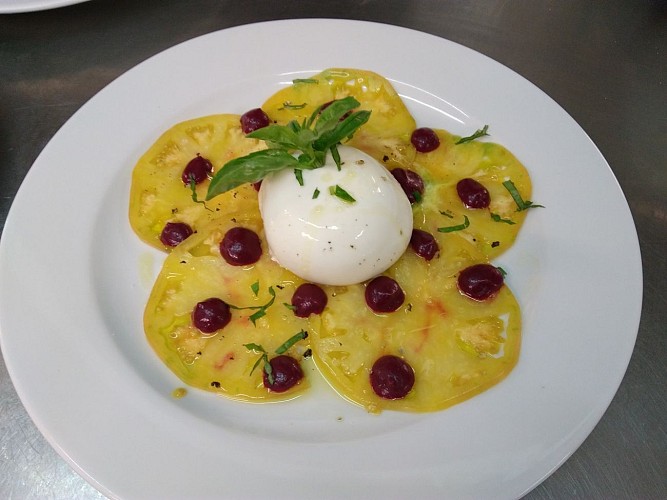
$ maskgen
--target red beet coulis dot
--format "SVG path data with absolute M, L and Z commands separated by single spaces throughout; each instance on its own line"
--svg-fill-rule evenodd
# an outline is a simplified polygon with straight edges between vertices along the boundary
M 248 134 L 256 130 L 267 126 L 270 124 L 270 120 L 267 114 L 260 108 L 256 108 L 251 110 L 250 110 L 243 114 L 240 119 L 241 127 L 244 134 Z
M 221 255 L 229 265 L 240 266 L 249 265 L 258 261 L 262 253 L 261 244 L 259 237 L 255 232 L 249 229 L 241 227 L 234 227 L 226 232 L 219 246 Z
M 439 250 L 438 243 L 433 235 L 425 231 L 418 229 L 413 229 L 410 241 L 410 246 L 417 255 L 428 261 L 432 260 Z
M 376 360 L 370 372 L 370 382 L 374 392 L 379 396 L 385 399 L 402 399 L 409 393 L 413 386 L 415 381 L 415 376 L 413 368 L 405 361 L 400 357 L 392 355 L 385 355 Z
M 206 180 L 213 170 L 212 163 L 207 159 L 199 155 L 196 156 L 196 157 L 189 161 L 182 173 L 181 178 L 185 185 L 189 185 L 193 179 L 196 185 Z
M 435 131 L 430 128 L 425 127 L 414 130 L 411 136 L 411 142 L 417 151 L 423 153 L 430 152 L 438 148 L 440 141 Z
M 272 370 L 273 384 L 269 379 L 267 372 L 263 370 L 263 385 L 270 390 L 274 392 L 284 392 L 294 386 L 303 378 L 304 374 L 298 361 L 290 356 L 286 355 L 280 355 L 273 358 L 269 361 Z
M 164 227 L 160 235 L 159 239 L 165 246 L 172 247 L 176 246 L 193 234 L 193 230 L 188 224 L 181 222 L 167 222 Z
M 504 281 L 503 273 L 495 266 L 488 264 L 477 264 L 466 268 L 459 274 L 457 284 L 460 292 L 472 299 L 479 301 L 483 301 L 491 298 L 495 296 L 503 285 Z
M 475 180 L 470 178 L 464 178 L 458 182 L 456 187 L 458 195 L 461 200 L 466 207 L 474 209 L 487 208 L 490 204 L 490 195 L 487 189 L 482 184 Z
M 405 299 L 405 295 L 399 284 L 393 279 L 387 276 L 378 276 L 368 283 L 365 290 L 365 299 L 368 306 L 371 310 L 377 313 L 395 312 L 403 303 Z
M 204 333 L 210 334 L 225 327 L 231 321 L 231 313 L 229 305 L 220 299 L 213 297 L 197 303 L 194 308 L 192 314 L 192 318 L 194 326 Z
M 291 299 L 291 304 L 294 308 L 294 314 L 298 317 L 305 318 L 312 314 L 321 314 L 326 306 L 328 300 L 325 292 L 317 285 L 309 283 L 304 283 L 297 288 Z
M 413 171 L 400 168 L 395 168 L 390 171 L 395 178 L 407 196 L 411 204 L 414 203 L 420 199 L 424 192 L 424 184 L 423 180 L 419 174 Z

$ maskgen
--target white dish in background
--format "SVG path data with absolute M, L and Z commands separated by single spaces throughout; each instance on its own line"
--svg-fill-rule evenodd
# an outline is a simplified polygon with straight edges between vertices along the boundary
M 71 5 L 84 2 L 89 0 L 0 0 L 0 14 L 11 13 L 19 13 L 39 11 L 52 9 Z
M 467 48 L 433 36 L 393 26 L 345 20 L 290 20 L 243 26 L 212 33 L 169 49 L 124 74 L 84 105 L 51 140 L 30 170 L 9 213 L 0 245 L 0 326 L 3 356 L 18 393 L 41 432 L 69 463 L 103 493 L 117 498 L 364 497 L 510 498 L 521 496 L 546 477 L 578 447 L 600 419 L 621 382 L 635 342 L 641 307 L 642 281 L 638 241 L 627 203 L 607 163 L 580 127 L 542 91 L 507 68 Z M 168 127 L 182 120 L 213 113 L 240 113 L 257 106 L 281 86 L 325 68 L 338 66 L 373 70 L 391 79 L 421 126 L 441 127 L 464 136 L 489 123 L 492 140 L 505 145 L 530 169 L 534 186 L 533 201 L 548 208 L 532 210 L 515 246 L 498 260 L 523 308 L 524 338 L 520 362 L 507 379 L 492 389 L 446 411 L 418 415 L 386 412 L 376 417 L 339 398 L 324 383 L 302 399 L 284 404 L 255 405 L 232 402 L 193 389 L 181 400 L 170 396 L 180 384 L 148 347 L 142 329 L 142 310 L 163 256 L 141 244 L 129 228 L 127 209 L 131 170 L 142 152 Z

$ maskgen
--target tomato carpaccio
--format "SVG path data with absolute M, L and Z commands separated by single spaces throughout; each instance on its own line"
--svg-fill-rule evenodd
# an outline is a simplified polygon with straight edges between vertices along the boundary
M 393 306 L 372 310 L 367 303 L 369 281 L 347 287 L 309 284 L 272 261 L 263 233 L 256 186 L 247 183 L 203 203 L 210 180 L 228 161 L 268 147 L 265 142 L 245 137 L 241 117 L 248 114 L 218 114 L 190 120 L 169 128 L 140 159 L 133 170 L 129 215 L 132 228 L 143 241 L 168 253 L 145 308 L 144 326 L 147 339 L 161 360 L 186 384 L 242 401 L 278 401 L 292 399 L 310 388 L 309 378 L 322 375 L 340 395 L 374 413 L 389 410 L 424 412 L 440 410 L 474 396 L 502 380 L 517 363 L 521 341 L 520 306 L 504 281 L 490 297 L 480 300 L 460 290 L 459 275 L 474 266 L 489 265 L 513 244 L 525 218 L 506 186 L 508 180 L 526 201 L 531 196 L 531 182 L 527 170 L 508 150 L 497 144 L 480 140 L 464 141 L 431 123 L 418 124 L 388 80 L 371 71 L 337 68 L 295 82 L 276 93 L 252 113 L 268 117 L 271 124 L 301 123 L 323 104 L 351 95 L 372 115 L 346 144 L 365 151 L 391 171 L 399 168 L 406 178 L 420 179 L 419 189 L 405 194 L 411 198 L 415 232 L 428 236 L 429 252 L 416 251 L 417 245 L 408 246 L 403 256 L 382 274 L 384 282 L 398 285 L 372 290 L 374 297 L 398 286 L 403 300 L 381 297 L 372 301 L 390 300 Z M 270 373 L 274 358 L 286 365 L 310 368 L 279 389 Z M 223 327 L 211 332 L 199 330 L 202 304 L 212 301 L 224 314 L 224 321 L 205 320 Z M 293 299 L 296 291 L 319 285 L 317 312 L 299 312 L 301 298 Z M 253 243 L 252 258 L 229 262 L 229 254 L 239 246 L 244 257 L 249 251 L 237 241 L 222 241 L 237 232 Z M 414 147 L 413 132 L 428 129 L 434 149 Z M 462 199 L 461 181 L 485 195 L 484 203 L 471 204 L 467 189 Z M 187 225 L 191 232 L 165 242 L 164 229 Z M 293 337 L 304 330 L 309 335 Z

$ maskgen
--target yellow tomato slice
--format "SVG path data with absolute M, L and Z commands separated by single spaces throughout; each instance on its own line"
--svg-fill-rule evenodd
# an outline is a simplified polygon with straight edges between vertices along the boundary
M 163 250 L 172 250 L 161 243 L 159 238 L 166 222 L 185 222 L 195 231 L 219 217 L 219 211 L 231 212 L 257 209 L 257 197 L 251 185 L 244 185 L 203 204 L 193 202 L 190 186 L 185 185 L 181 177 L 184 169 L 190 160 L 200 155 L 211 162 L 215 172 L 228 161 L 256 150 L 265 148 L 263 142 L 246 138 L 242 133 L 238 115 L 222 114 L 203 117 L 179 123 L 168 130 L 151 146 L 134 167 L 130 196 L 129 217 L 132 228 L 143 241 L 156 248 Z M 209 180 L 199 183 L 196 189 L 199 200 L 205 199 Z
M 394 166 L 407 166 L 414 158 L 414 149 L 410 147 L 410 136 L 415 128 L 415 122 L 399 95 L 387 79 L 371 71 L 346 68 L 331 68 L 305 80 L 297 80 L 291 85 L 277 92 L 266 101 L 262 107 L 272 120 L 282 124 L 295 120 L 300 123 L 309 117 L 320 106 L 333 100 L 352 96 L 360 102 L 359 110 L 371 110 L 370 120 L 356 131 L 353 137 L 347 144 L 360 149 L 386 164 L 390 168 Z
M 309 330 L 309 321 L 295 316 L 284 304 L 289 304 L 294 290 L 302 281 L 270 260 L 266 247 L 258 263 L 248 266 L 230 266 L 220 255 L 219 244 L 225 233 L 232 227 L 241 226 L 262 234 L 261 221 L 257 212 L 245 212 L 235 215 L 229 214 L 185 240 L 166 259 L 149 298 L 144 315 L 144 327 L 148 341 L 162 361 L 186 384 L 243 401 L 279 401 L 293 398 L 307 389 L 309 370 L 303 369 L 306 377 L 297 385 L 283 393 L 270 392 L 262 384 L 262 363 L 253 371 L 260 354 L 243 345 L 252 343 L 261 345 L 271 357 L 279 346 L 302 329 Z M 197 302 L 216 297 L 236 307 L 256 307 L 266 305 L 272 298 L 269 287 L 275 292 L 275 299 L 264 315 L 253 323 L 249 317 L 258 309 L 232 309 L 232 319 L 224 328 L 211 335 L 203 334 L 192 324 L 191 313 Z M 308 340 L 301 340 L 286 352 L 304 365 L 303 355 L 308 347 Z
M 454 143 L 460 138 L 442 130 L 436 130 L 441 144 L 435 151 L 427 153 L 417 153 L 412 169 L 424 177 L 425 191 L 422 202 L 414 206 L 415 227 L 436 233 L 438 229 L 462 225 L 468 218 L 468 226 L 462 231 L 456 231 L 458 237 L 462 235 L 477 246 L 489 260 L 496 257 L 512 246 L 524 222 L 526 211 L 518 211 L 518 206 L 503 183 L 508 180 L 512 182 L 525 201 L 530 199 L 532 186 L 529 175 L 526 169 L 512 153 L 502 146 L 494 143 L 474 141 L 457 145 Z M 456 188 L 457 183 L 464 178 L 471 178 L 479 182 L 489 191 L 491 202 L 489 207 L 484 209 L 471 209 L 466 207 L 458 196 Z
M 518 304 L 507 286 L 503 286 L 495 298 L 484 302 L 477 302 L 462 295 L 457 289 L 456 282 L 459 271 L 484 259 L 478 249 L 464 238 L 454 236 L 446 239 L 439 237 L 440 256 L 428 262 L 409 251 L 385 274 L 394 278 L 402 287 L 406 296 L 403 306 L 393 313 L 376 314 L 365 305 L 364 286 L 345 287 L 339 290 L 323 314 L 321 327 L 313 330 L 311 343 L 316 364 L 331 386 L 344 397 L 374 413 L 384 410 L 394 410 L 422 412 L 440 410 L 469 398 L 496 384 L 509 373 L 517 362 L 520 346 L 520 314 Z M 415 384 L 407 396 L 401 399 L 384 399 L 374 392 L 370 382 L 370 373 L 375 361 L 385 355 L 393 355 L 404 359 L 415 371 Z

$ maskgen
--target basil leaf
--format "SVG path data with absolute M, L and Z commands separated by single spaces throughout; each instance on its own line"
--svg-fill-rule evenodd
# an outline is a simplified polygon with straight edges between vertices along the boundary
M 332 146 L 337 144 L 343 140 L 352 136 L 355 131 L 361 126 L 369 120 L 370 116 L 370 111 L 364 111 L 366 110 L 353 113 L 342 121 L 337 124 L 334 128 L 321 134 L 319 138 L 314 141 L 313 148 L 317 150 L 327 150 Z
M 310 152 L 299 155 L 298 160 L 299 168 L 304 169 L 310 170 L 318 168 L 324 165 L 326 158 L 326 152 L 322 151 L 310 151 Z
M 531 208 L 546 208 L 542 205 L 535 204 L 531 201 L 524 201 L 513 182 L 510 180 L 506 180 L 508 181 L 503 182 L 503 185 L 508 191 L 514 200 L 518 207 L 517 211 L 522 211 Z
M 282 108 L 278 108 L 281 110 L 287 109 L 292 110 L 299 110 L 305 108 L 307 104 L 305 103 L 297 104 L 293 104 L 287 101 L 288 102 L 284 102 Z
M 298 133 L 304 126 L 299 124 L 294 120 L 290 121 L 286 126 L 287 127 L 293 131 L 293 132 Z
M 302 83 L 315 84 L 319 84 L 319 80 L 310 78 L 306 78 L 304 79 L 293 79 L 292 82 L 293 84 Z
M 491 219 L 497 222 L 502 222 L 511 225 L 517 224 L 515 222 L 510 219 L 505 219 L 500 217 L 500 215 L 493 213 L 490 214 Z
M 251 315 L 250 314 L 249 318 L 255 327 L 256 325 L 256 321 L 262 317 L 266 315 L 266 309 L 259 309 Z
M 250 372 L 250 376 L 263 360 L 265 364 L 268 363 L 268 356 L 266 352 L 263 347 L 255 344 L 244 344 L 244 346 L 251 350 L 259 351 L 263 353 L 257 360 L 254 364 Z M 248 347 L 250 346 L 256 346 L 254 347 Z
M 296 343 L 301 340 L 307 338 L 308 334 L 305 330 L 301 330 L 301 331 L 294 335 L 275 350 L 275 353 L 279 355 L 285 353 L 291 347 Z
M 341 120 L 347 113 L 360 106 L 360 104 L 353 96 L 349 96 L 342 99 L 333 101 L 325 108 L 320 107 L 320 113 L 314 128 L 315 133 L 319 135 L 336 127 Z
M 263 353 L 266 352 L 265 349 L 261 345 L 253 343 L 249 343 L 247 344 L 243 344 L 243 346 L 250 350 L 251 350 Z
M 207 201 L 218 195 L 248 182 L 255 182 L 261 179 L 271 172 L 281 170 L 287 167 L 299 167 L 298 160 L 287 151 L 279 149 L 270 149 L 255 152 L 243 157 L 237 158 L 225 164 L 223 168 L 214 175 L 208 188 L 206 199 Z
M 252 343 L 247 344 L 243 344 L 247 349 L 262 353 L 254 364 L 249 374 L 252 375 L 256 368 L 263 362 L 263 371 L 266 372 L 268 380 L 272 384 L 274 383 L 272 373 L 272 368 L 268 358 L 268 354 L 264 348 L 260 345 Z
M 310 129 L 311 125 L 312 126 L 316 119 L 318 119 L 322 110 L 327 104 L 328 103 L 324 103 L 320 105 L 313 111 L 308 119 L 303 121 L 302 128 Z
M 464 222 L 461 224 L 452 226 L 444 227 L 437 228 L 437 231 L 442 233 L 446 233 L 463 230 L 469 227 L 469 221 L 468 217 L 464 215 Z
M 338 150 L 336 145 L 334 145 L 329 148 L 335 163 L 337 167 L 337 170 L 340 171 L 342 165 L 339 151 Z
M 189 180 L 189 188 L 191 192 L 191 197 L 192 201 L 196 203 L 203 204 L 205 208 L 208 208 L 206 205 L 205 201 L 201 200 L 198 199 L 198 197 L 196 187 L 196 182 L 194 174 L 190 174 L 188 178 Z
M 462 144 L 465 143 L 470 142 L 480 137 L 486 136 L 490 135 L 487 133 L 488 129 L 488 125 L 484 125 L 483 129 L 478 129 L 476 132 L 469 136 L 460 138 L 455 144 L 456 145 Z
M 330 186 L 329 190 L 330 194 L 337 197 L 345 202 L 352 203 L 356 202 L 355 198 L 354 198 L 346 191 L 338 185 Z
M 298 149 L 304 152 L 309 151 L 312 143 L 316 137 L 315 133 L 311 130 L 307 128 L 300 128 L 297 134 L 297 142 L 296 144 Z
M 319 168 L 325 164 L 327 152 L 331 152 L 336 163 L 340 168 L 340 157 L 335 146 L 341 141 L 352 136 L 355 131 L 369 119 L 370 111 L 349 112 L 361 104 L 354 98 L 350 96 L 319 107 L 301 124 L 294 120 L 285 125 L 274 124 L 252 131 L 247 137 L 265 141 L 269 149 L 252 153 L 244 157 L 234 159 L 227 163 L 213 176 L 206 196 L 207 200 L 247 182 L 256 182 L 264 178 L 268 173 L 286 168 L 309 169 Z M 296 158 L 292 155 L 293 151 L 297 154 Z
M 299 135 L 301 129 L 295 130 L 290 126 L 283 126 L 273 124 L 256 130 L 246 135 L 246 137 L 256 139 L 263 140 L 274 145 L 274 148 L 279 145 L 288 149 L 298 149 L 301 143 Z M 297 122 L 289 122 L 291 124 Z
M 267 356 L 264 356 L 264 365 L 263 369 L 267 376 L 268 381 L 270 385 L 273 385 L 275 380 L 273 374 L 272 366 L 271 366 Z
M 294 173 L 298 183 L 299 183 L 300 187 L 304 185 L 303 175 L 303 171 L 300 169 L 294 169 Z

